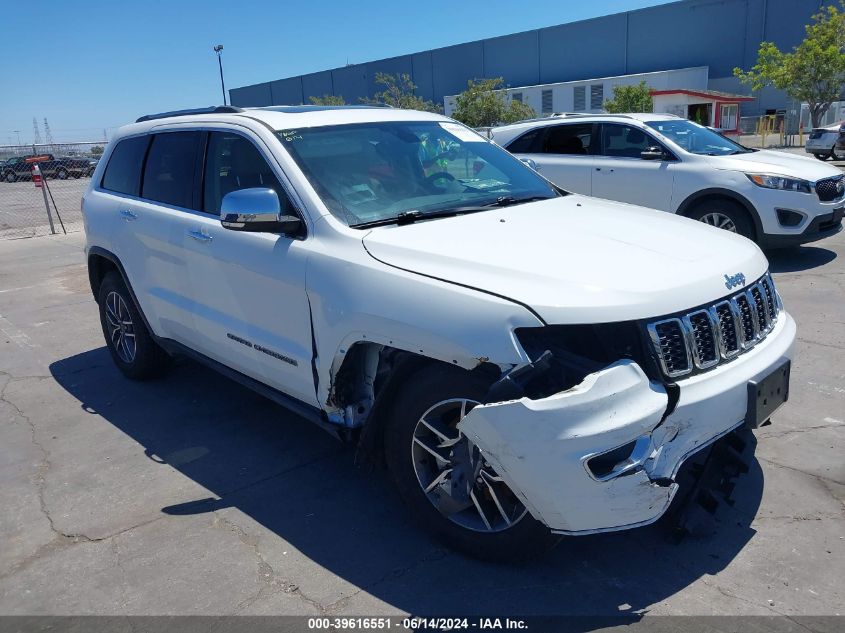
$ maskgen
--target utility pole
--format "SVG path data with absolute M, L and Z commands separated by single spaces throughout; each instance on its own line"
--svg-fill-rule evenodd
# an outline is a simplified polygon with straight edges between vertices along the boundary
M 33 143 L 37 145 L 41 143 L 41 137 L 37 119 L 33 116 Z
M 222 62 L 222 52 L 224 48 L 222 44 L 218 44 L 213 47 L 214 52 L 217 54 L 220 75 L 221 87 L 223 95 L 223 105 L 227 105 L 226 93 L 225 88 L 223 73 Z
M 53 139 L 49 124 L 46 117 L 44 119 L 44 126 L 46 141 L 47 145 L 53 145 Z
M 13 130 L 13 131 L 17 136 L 17 143 L 20 147 L 21 143 L 20 136 L 20 131 L 18 130 Z

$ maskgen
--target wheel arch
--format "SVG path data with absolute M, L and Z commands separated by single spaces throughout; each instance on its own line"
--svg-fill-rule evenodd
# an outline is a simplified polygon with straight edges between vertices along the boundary
M 383 458 L 383 438 L 388 418 L 388 414 L 401 391 L 401 386 L 417 372 L 427 367 L 440 367 L 445 371 L 459 371 L 488 377 L 491 383 L 501 376 L 501 368 L 488 361 L 480 362 L 475 368 L 468 368 L 412 351 L 360 339 L 347 348 L 336 371 L 332 372 L 328 405 L 340 411 L 350 406 L 357 407 L 361 398 L 372 397 L 372 403 L 368 410 L 359 409 L 359 413 L 363 413 L 358 440 L 359 455 L 369 461 L 380 463 Z M 373 371 L 368 382 L 367 357 L 371 359 L 369 366 Z
M 103 280 L 110 271 L 117 271 L 126 287 L 136 308 L 149 332 L 153 332 L 129 280 L 124 267 L 117 255 L 101 247 L 93 246 L 88 249 L 87 259 L 89 282 L 95 301 L 99 302 L 99 291 Z
M 718 188 L 708 188 L 694 193 L 687 197 L 677 208 L 676 213 L 677 214 L 688 218 L 692 211 L 702 203 L 711 200 L 727 200 L 736 203 L 743 209 L 751 223 L 755 233 L 755 241 L 758 241 L 764 234 L 762 223 L 754 206 L 747 198 L 736 192 L 728 189 Z

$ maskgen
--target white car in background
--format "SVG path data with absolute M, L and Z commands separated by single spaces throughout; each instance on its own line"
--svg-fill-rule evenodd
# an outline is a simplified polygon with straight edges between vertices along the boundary
M 841 157 L 836 153 L 836 144 L 840 134 L 840 123 L 822 128 L 814 128 L 810 133 L 805 144 L 805 148 L 806 152 L 812 154 L 817 158 L 821 160 L 833 159 L 836 160 Z
M 804 156 L 774 151 L 748 149 L 698 124 L 669 114 L 603 114 L 530 121 L 491 129 L 491 138 L 565 190 L 675 213 L 737 233 L 756 241 L 763 248 L 785 247 L 818 240 L 841 231 L 845 201 L 845 175 L 833 165 L 824 165 Z

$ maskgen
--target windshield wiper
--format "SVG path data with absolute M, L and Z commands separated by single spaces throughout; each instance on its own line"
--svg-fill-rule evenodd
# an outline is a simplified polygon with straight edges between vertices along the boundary
M 411 224 L 420 219 L 430 219 L 454 216 L 460 214 L 459 210 L 448 209 L 447 210 L 432 212 L 424 212 L 417 210 L 404 211 L 394 216 L 359 223 L 350 225 L 351 228 L 369 228 L 394 224 L 399 225 Z
M 394 216 L 379 219 L 350 225 L 351 228 L 369 228 L 394 224 L 399 225 L 411 224 L 419 220 L 424 220 L 449 217 L 488 210 L 492 208 L 509 206 L 539 200 L 552 199 L 548 196 L 529 196 L 520 198 L 511 196 L 500 196 L 493 201 L 481 204 L 447 208 L 423 212 L 419 210 L 404 211 Z

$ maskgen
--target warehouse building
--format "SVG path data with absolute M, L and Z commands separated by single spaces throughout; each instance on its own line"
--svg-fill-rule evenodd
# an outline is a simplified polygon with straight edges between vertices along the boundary
M 744 95 L 750 91 L 733 77 L 734 67 L 750 68 L 755 62 L 760 41 L 772 41 L 783 50 L 790 50 L 804 38 L 804 27 L 827 2 L 823 0 L 684 0 L 673 3 L 466 43 L 241 87 L 230 91 L 232 105 L 255 106 L 308 103 L 310 96 L 339 95 L 351 104 L 372 96 L 382 88 L 375 83 L 377 73 L 410 74 L 420 96 L 450 107 L 447 98 L 463 92 L 469 79 L 503 77 L 511 95 L 536 87 L 542 97 L 543 86 L 581 83 L 611 85 L 632 81 L 637 76 L 658 81 L 649 85 L 658 90 L 687 90 Z M 774 114 L 794 106 L 782 91 L 766 88 L 741 105 L 743 115 Z M 572 90 L 571 97 L 561 95 L 562 103 L 538 104 L 537 111 L 577 110 L 581 92 Z M 695 85 L 680 81 L 682 73 L 690 71 L 697 77 Z M 598 101 L 589 93 L 584 93 L 585 111 Z M 706 85 L 701 85 L 701 68 L 706 69 Z M 612 97 L 612 93 L 602 92 L 604 100 Z

